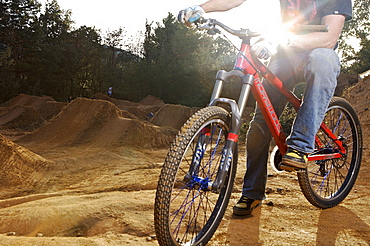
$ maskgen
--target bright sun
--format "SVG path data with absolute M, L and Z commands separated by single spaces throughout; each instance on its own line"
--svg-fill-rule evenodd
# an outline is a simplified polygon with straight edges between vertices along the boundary
M 234 29 L 247 28 L 253 31 L 256 31 L 262 34 L 265 39 L 274 44 L 285 44 L 288 39 L 288 34 L 281 23 L 280 10 L 280 5 L 279 0 L 268 0 L 268 7 L 266 8 L 266 1 L 254 0 L 248 0 L 240 6 L 227 12 L 215 13 L 209 13 L 204 16 L 206 18 L 214 18 L 224 23 Z M 227 35 L 228 38 L 232 41 L 234 45 L 239 46 L 241 41 L 237 38 Z

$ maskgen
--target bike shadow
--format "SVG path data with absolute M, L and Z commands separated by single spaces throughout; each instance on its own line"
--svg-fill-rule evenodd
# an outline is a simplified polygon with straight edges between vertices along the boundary
M 259 231 L 261 211 L 261 206 L 253 210 L 253 215 L 245 216 L 240 216 L 232 215 L 230 219 L 230 223 L 228 227 L 227 238 L 228 244 L 229 246 L 252 245 L 263 245 L 259 240 Z
M 326 246 L 335 245 L 338 238 L 338 236 L 343 237 L 347 240 L 353 241 L 351 242 L 355 244 L 357 243 L 353 240 L 365 242 L 370 246 L 370 226 L 367 224 L 359 217 L 349 209 L 342 206 L 338 206 L 333 208 L 322 210 L 320 213 L 316 241 L 316 245 L 324 245 Z
M 350 243 L 356 244 L 361 242 L 367 245 L 370 245 L 370 225 L 366 224 L 362 219 L 349 209 L 342 206 L 338 206 L 333 208 L 322 210 L 320 212 L 316 237 L 316 246 L 332 246 L 336 245 L 337 240 L 344 240 Z M 232 215 L 230 219 L 230 223 L 228 227 L 227 238 L 228 245 L 232 246 L 249 245 L 263 245 L 259 237 L 260 233 L 259 232 L 261 212 L 261 207 L 254 210 L 252 215 L 248 216 L 240 216 Z

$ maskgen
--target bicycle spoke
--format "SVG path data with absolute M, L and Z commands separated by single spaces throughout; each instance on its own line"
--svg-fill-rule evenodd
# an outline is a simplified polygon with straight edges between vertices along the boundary
M 320 161 L 310 162 L 305 173 L 298 174 L 301 188 L 305 196 L 314 205 L 323 208 L 335 206 L 347 196 L 353 185 L 357 176 L 361 159 L 362 146 L 361 131 L 358 119 L 355 113 L 349 104 L 344 100 L 340 98 L 334 98 L 325 116 L 324 122 L 326 126 L 337 138 L 331 139 L 321 128 L 317 134 L 317 145 L 314 154 L 322 155 L 329 154 L 343 154 L 342 158 L 321 160 Z M 341 142 L 342 147 L 337 146 L 337 141 Z
M 175 140 L 179 142 L 174 151 L 170 151 L 166 160 L 170 164 L 166 167 L 168 172 L 172 172 L 172 163 L 176 162 L 177 168 L 177 172 L 172 174 L 173 180 L 167 178 L 171 176 L 164 176 L 172 186 L 170 187 L 164 182 L 161 197 L 170 198 L 167 202 L 168 206 L 168 210 L 161 210 L 161 207 L 157 207 L 156 219 L 158 222 L 162 211 L 168 222 L 162 227 L 170 233 L 169 241 L 173 240 L 182 245 L 191 245 L 208 240 L 213 233 L 220 222 L 232 189 L 230 181 L 227 184 L 218 194 L 211 192 L 211 186 L 217 175 L 225 147 L 228 131 L 228 125 L 224 122 L 228 115 L 226 111 L 218 107 L 204 108 L 204 114 L 199 114 L 199 117 L 204 117 L 207 112 L 216 112 L 222 115 L 223 120 L 217 119 L 211 120 L 207 120 L 201 125 L 196 126 L 194 122 L 189 124 L 190 129 L 193 127 L 197 131 L 189 138 L 181 135 Z M 184 148 L 180 159 L 176 154 L 179 148 Z M 157 229 L 163 225 L 157 223 Z M 170 195 L 165 192 L 170 189 Z M 235 175 L 235 171 L 233 171 L 233 176 Z M 222 214 L 219 212 L 222 208 Z M 196 116 L 194 119 L 199 120 Z

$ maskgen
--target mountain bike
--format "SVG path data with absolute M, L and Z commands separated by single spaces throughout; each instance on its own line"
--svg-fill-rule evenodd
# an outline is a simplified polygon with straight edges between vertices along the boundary
M 195 113 L 182 127 L 171 146 L 163 165 L 159 179 L 155 200 L 154 219 L 157 238 L 160 245 L 205 245 L 212 237 L 222 219 L 228 204 L 235 178 L 238 159 L 238 137 L 242 122 L 241 117 L 251 91 L 263 114 L 278 148 L 273 157 L 274 164 L 278 170 L 297 171 L 300 188 L 306 198 L 312 205 L 324 209 L 336 206 L 346 198 L 352 188 L 359 172 L 362 155 L 362 135 L 360 123 L 355 111 L 347 100 L 339 97 L 333 97 L 328 108 L 324 119 L 315 139 L 315 151 L 308 156 L 308 165 L 306 169 L 297 170 L 280 164 L 282 156 L 287 151 L 286 138 L 281 125 L 264 88 L 260 77 L 264 77 L 282 93 L 297 111 L 302 101 L 283 86 L 282 82 L 258 59 L 250 53 L 251 39 L 260 35 L 247 29 L 234 30 L 214 19 L 205 19 L 198 28 L 207 30 L 213 33 L 218 32 L 220 27 L 229 33 L 239 37 L 242 42 L 233 70 L 228 72 L 222 70 L 217 73 L 216 80 L 209 105 Z M 242 85 L 238 101 L 228 98 L 220 97 L 224 84 L 232 77 L 240 78 Z M 307 29 L 320 30 L 323 26 L 306 26 Z

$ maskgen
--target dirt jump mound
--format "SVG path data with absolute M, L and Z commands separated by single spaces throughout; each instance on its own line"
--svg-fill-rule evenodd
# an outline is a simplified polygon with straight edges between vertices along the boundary
M 20 106 L 22 105 L 18 105 L 13 107 L 8 111 L 8 112 L 1 117 L 0 118 L 0 125 L 2 128 L 11 129 L 29 130 L 33 130 L 41 126 L 45 121 L 45 119 L 34 109 L 30 107 Z
M 136 117 L 126 111 L 122 111 L 112 103 L 104 100 L 77 98 L 70 103 L 63 111 L 47 124 L 43 126 L 33 133 L 24 138 L 26 142 L 37 142 L 38 145 L 46 145 L 50 147 L 57 146 L 71 146 L 84 145 L 94 147 L 105 147 L 121 145 L 128 145 L 136 147 L 153 148 L 168 146 L 170 141 L 172 141 L 174 133 L 172 130 L 155 126 L 136 119 Z
M 184 106 L 180 105 L 172 105 L 168 104 L 163 106 L 159 110 L 150 121 L 155 125 L 165 127 L 163 126 L 171 127 L 176 129 L 180 129 L 187 120 L 189 118 L 193 115 L 193 110 L 189 107 Z
M 144 98 L 144 99 L 140 101 L 140 104 L 145 105 L 153 105 L 162 106 L 166 104 L 160 99 L 154 96 L 150 95 L 148 95 L 148 96 Z
M 23 94 L 21 94 L 6 102 L 2 105 L 0 106 L 4 107 L 8 107 L 10 108 L 18 105 L 32 107 L 37 110 L 38 109 L 43 106 L 46 102 L 51 101 L 55 102 L 56 101 L 52 98 L 47 96 L 41 97 L 34 96 Z
M 156 97 L 150 95 L 145 98 L 139 103 L 135 103 L 130 101 L 124 100 L 119 100 L 108 96 L 108 95 L 100 93 L 96 93 L 93 97 L 95 99 L 107 100 L 115 105 L 120 109 L 128 112 L 134 115 L 139 119 L 144 120 L 148 120 L 148 115 L 156 113 L 165 103 L 160 99 Z
M 11 100 L 4 103 L 1 107 L 0 122 L 0 126 L 6 129 L 31 131 L 39 127 L 45 123 L 60 112 L 66 104 L 64 103 L 57 102 L 50 97 L 45 96 L 43 97 L 39 97 L 21 94 Z
M 94 93 L 93 99 L 97 99 L 106 100 L 114 104 L 119 108 L 122 109 L 127 106 L 132 107 L 136 107 L 140 105 L 137 103 L 125 100 L 121 100 L 113 98 L 105 94 L 100 93 L 96 93 L 95 95 Z
M 38 155 L 10 141 L 1 135 L 0 136 L 0 164 L 0 183 L 3 188 L 8 187 L 21 186 L 22 188 L 35 186 L 44 176 L 51 162 Z M 4 197 L 4 194 L 0 194 L 0 197 Z

